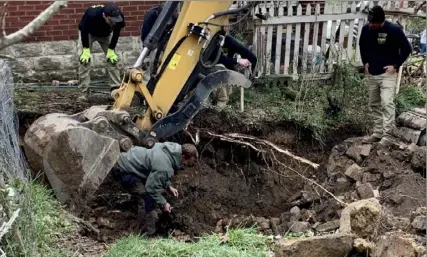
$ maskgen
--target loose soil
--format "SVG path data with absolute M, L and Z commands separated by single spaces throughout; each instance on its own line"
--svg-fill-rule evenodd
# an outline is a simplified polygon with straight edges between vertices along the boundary
M 173 179 L 173 184 L 179 191 L 179 199 L 168 198 L 174 208 L 170 215 L 162 215 L 157 229 L 164 235 L 171 233 L 197 236 L 217 230 L 218 221 L 236 216 L 246 217 L 252 215 L 257 218 L 280 218 L 281 223 L 288 218 L 290 207 L 297 206 L 303 210 L 314 210 L 316 223 L 339 219 L 339 211 L 342 207 L 333 199 L 317 187 L 313 186 L 290 170 L 272 165 L 270 161 L 247 147 L 222 141 L 203 135 L 198 147 L 201 157 L 195 167 L 178 172 Z M 190 127 L 190 131 L 194 132 L 196 128 L 202 128 L 219 134 L 232 133 L 243 133 L 268 140 L 281 147 L 321 165 L 317 171 L 300 164 L 294 160 L 275 153 L 278 160 L 301 173 L 306 177 L 322 183 L 325 187 L 345 199 L 349 199 L 354 196 L 355 184 L 353 180 L 343 192 L 337 192 L 335 188 L 337 178 L 344 177 L 345 169 L 355 161 L 341 153 L 333 157 L 341 161 L 343 170 L 332 171 L 329 167 L 331 149 L 350 137 L 361 136 L 361 131 L 355 128 L 338 128 L 325 137 L 329 140 L 321 144 L 312 139 L 310 131 L 299 129 L 296 125 L 286 121 L 282 121 L 262 110 L 253 110 L 243 113 L 232 111 L 221 111 L 209 108 L 201 111 L 195 118 Z M 122 236 L 137 232 L 138 223 L 135 202 L 123 187 L 109 175 L 96 193 L 83 217 L 102 232 L 96 237 L 89 231 L 84 236 L 91 236 L 99 241 L 110 243 Z M 19 111 L 22 134 L 35 118 L 50 112 L 76 113 L 94 104 L 104 104 L 109 102 L 104 95 L 98 95 L 91 103 L 76 103 L 77 93 L 50 91 L 41 96 L 40 92 L 18 92 L 17 103 Z M 390 169 L 409 170 L 405 174 L 393 176 L 376 184 L 386 197 L 394 193 L 393 188 L 398 188 L 401 195 L 424 200 L 426 195 L 416 190 L 412 195 L 410 191 L 420 183 L 425 183 L 425 179 L 413 172 L 405 160 L 394 157 L 395 151 L 383 151 L 383 154 L 365 159 L 360 165 L 372 170 L 373 174 L 386 174 Z M 402 200 L 402 204 L 391 203 L 387 197 L 384 201 L 396 215 L 409 213 L 421 205 L 419 201 Z M 176 139 L 181 143 L 190 141 L 187 136 Z M 409 176 L 416 177 L 414 181 L 408 180 Z M 265 229 L 266 234 L 272 233 L 271 229 Z M 344 147 L 348 147 L 353 143 L 346 143 Z M 288 229 L 282 225 L 281 231 Z

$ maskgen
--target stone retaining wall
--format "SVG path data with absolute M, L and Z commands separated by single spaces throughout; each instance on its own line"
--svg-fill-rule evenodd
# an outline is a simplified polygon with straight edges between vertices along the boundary
M 50 83 L 54 80 L 65 81 L 78 79 L 78 74 L 79 56 L 81 53 L 81 40 L 64 40 L 62 41 L 40 42 L 16 44 L 1 51 L 0 54 L 14 57 L 16 59 L 10 61 L 14 75 L 15 83 Z M 119 69 L 134 63 L 137 59 L 140 53 L 141 45 L 139 37 L 130 37 L 120 37 L 117 45 L 116 50 L 121 62 L 118 66 Z M 102 50 L 99 44 L 95 41 L 92 52 L 93 62 L 93 69 L 91 75 L 92 80 L 103 80 L 107 79 L 105 66 L 107 66 L 105 55 Z

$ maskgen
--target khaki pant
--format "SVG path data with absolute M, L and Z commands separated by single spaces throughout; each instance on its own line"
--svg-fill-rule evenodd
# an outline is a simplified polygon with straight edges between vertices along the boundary
M 369 92 L 369 103 L 371 110 L 374 123 L 374 135 L 380 137 L 388 135 L 391 135 L 393 127 L 395 126 L 395 107 L 394 100 L 396 91 L 397 81 L 397 73 L 392 74 L 383 74 L 374 76 L 370 75 L 367 76 L 368 80 Z
M 231 95 L 233 90 L 232 86 L 224 86 L 213 90 L 211 94 L 212 99 L 215 103 L 216 101 L 216 105 L 222 107 L 226 106 L 229 100 L 229 96 Z M 220 64 L 216 64 L 210 71 L 210 72 L 214 72 L 220 70 L 226 69 L 224 65 Z
M 89 34 L 89 47 L 92 55 L 91 62 L 87 64 L 80 63 L 79 68 L 79 76 L 80 88 L 83 89 L 83 92 L 87 92 L 89 88 L 90 84 L 90 74 L 92 67 L 93 61 L 92 46 L 95 41 L 99 43 L 105 54 L 107 53 L 108 48 L 110 41 L 111 36 L 107 37 L 94 37 Z M 109 77 L 110 83 L 110 87 L 118 87 L 121 85 L 120 72 L 117 66 L 118 63 L 114 64 L 114 65 L 108 62 L 107 71 Z M 107 63 L 106 57 L 105 60 Z

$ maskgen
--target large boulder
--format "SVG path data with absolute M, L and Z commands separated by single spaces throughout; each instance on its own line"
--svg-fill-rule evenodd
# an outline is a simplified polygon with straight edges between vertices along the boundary
M 306 238 L 287 240 L 282 240 L 276 244 L 274 249 L 275 257 L 300 257 L 304 256 L 327 257 L 340 257 L 347 256 L 353 248 L 353 240 L 356 238 L 350 234 L 333 234 L 331 235 L 310 237 Z
M 374 198 L 370 198 L 351 203 L 342 211 L 340 221 L 340 227 L 339 231 L 342 233 L 352 233 L 362 238 L 367 238 L 372 235 L 378 229 L 378 225 L 381 213 L 381 206 L 378 200 Z
M 371 257 L 420 257 L 426 253 L 425 247 L 418 245 L 412 237 L 408 235 L 398 232 L 392 232 L 382 236 L 377 243 L 374 251 Z

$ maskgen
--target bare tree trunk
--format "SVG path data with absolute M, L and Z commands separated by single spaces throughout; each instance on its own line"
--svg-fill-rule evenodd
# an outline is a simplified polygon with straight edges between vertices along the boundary
M 32 21 L 23 28 L 18 31 L 11 34 L 7 36 L 4 30 L 5 10 L 3 10 L 3 16 L 1 20 L 2 23 L 3 35 L 0 39 L 0 50 L 5 48 L 13 44 L 20 42 L 40 28 L 44 23 L 59 12 L 59 10 L 67 6 L 68 1 L 54 1 L 47 9 L 42 12 Z M 6 8 L 6 5 L 2 8 Z

